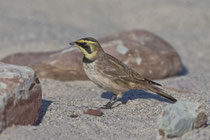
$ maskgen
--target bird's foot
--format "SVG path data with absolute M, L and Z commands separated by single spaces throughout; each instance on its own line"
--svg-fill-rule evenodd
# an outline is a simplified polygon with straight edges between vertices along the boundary
M 109 102 L 102 107 L 100 108 L 103 109 L 112 109 L 112 107 L 113 103 Z

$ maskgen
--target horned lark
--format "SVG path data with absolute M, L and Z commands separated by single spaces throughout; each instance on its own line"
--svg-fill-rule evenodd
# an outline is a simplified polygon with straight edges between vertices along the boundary
M 83 38 L 69 44 L 77 47 L 84 53 L 83 62 L 83 66 L 86 74 L 89 79 L 94 83 L 100 87 L 115 94 L 110 100 L 104 107 L 104 108 L 108 109 L 112 108 L 113 104 L 118 101 L 118 99 L 122 98 L 123 94 L 127 91 L 131 89 L 148 90 L 149 90 L 155 93 L 168 99 L 173 102 L 176 102 L 177 100 L 171 96 L 164 92 L 164 90 L 162 89 L 160 84 L 145 78 L 130 68 L 114 57 L 110 55 L 105 52 L 104 51 L 99 43 L 96 39 L 90 37 L 84 38 Z

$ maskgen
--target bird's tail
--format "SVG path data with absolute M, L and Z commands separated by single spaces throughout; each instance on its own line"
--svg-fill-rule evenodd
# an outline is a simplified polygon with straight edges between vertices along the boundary
M 172 102 L 176 102 L 177 100 L 173 97 L 167 94 L 163 89 L 158 87 L 155 85 L 150 85 L 148 89 L 149 90 L 153 92 L 158 94 L 159 95 L 164 97 L 172 101 Z

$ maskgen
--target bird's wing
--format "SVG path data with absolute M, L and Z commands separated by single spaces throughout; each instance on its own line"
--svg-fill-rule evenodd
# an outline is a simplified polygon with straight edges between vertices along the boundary
M 106 59 L 103 59 L 101 64 L 100 64 L 102 71 L 103 69 L 102 74 L 103 72 L 104 76 L 116 81 L 120 81 L 124 83 L 126 82 L 130 82 L 138 84 L 144 84 L 149 83 L 157 85 L 161 85 L 157 83 L 147 79 L 143 77 L 139 74 L 130 68 L 114 57 L 110 55 L 106 54 Z

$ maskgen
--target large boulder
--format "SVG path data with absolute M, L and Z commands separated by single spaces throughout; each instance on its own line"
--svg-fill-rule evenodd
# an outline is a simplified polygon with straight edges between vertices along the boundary
M 182 65 L 181 60 L 178 54 L 172 46 L 167 42 L 161 38 L 154 34 L 150 32 L 142 30 L 131 30 L 133 31 L 122 32 L 118 34 L 102 38 L 100 41 L 106 52 L 113 55 L 126 64 L 145 77 L 151 79 L 159 79 L 176 75 L 181 73 L 182 69 Z
M 170 104 L 165 107 L 161 115 L 158 120 L 158 139 L 167 138 L 177 137 L 181 136 L 187 132 L 191 131 L 192 129 L 199 128 L 205 126 L 206 126 L 208 119 L 207 115 L 205 113 L 205 107 L 198 103 L 197 103 L 179 101 L 174 104 Z
M 106 52 L 114 56 L 132 68 L 143 76 L 147 78 L 154 79 L 159 79 L 179 74 L 182 70 L 182 65 L 181 60 L 178 54 L 171 45 L 159 37 L 147 31 L 139 30 L 134 30 L 130 31 L 124 32 L 118 34 L 106 37 L 99 39 L 99 41 Z M 21 53 L 13 54 L 1 60 L 4 62 L 14 64 L 30 66 L 34 68 L 39 76 L 40 77 L 50 78 L 60 80 L 83 80 L 87 79 L 87 78 L 82 67 L 82 59 L 83 55 L 79 49 L 73 48 L 68 48 L 63 50 L 48 52 L 28 53 Z
M 14 124 L 15 125 L 23 125 L 34 124 L 38 118 L 40 111 L 42 103 L 41 98 L 42 95 L 40 82 L 33 69 L 26 67 L 13 65 L 2 63 L 0 63 L 0 132 L 7 127 L 8 127 Z

